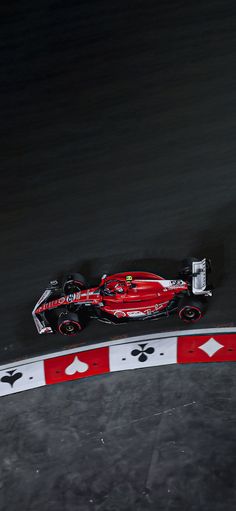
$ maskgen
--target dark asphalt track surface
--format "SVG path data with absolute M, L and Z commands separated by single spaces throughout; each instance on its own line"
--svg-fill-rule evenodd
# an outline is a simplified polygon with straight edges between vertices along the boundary
M 31 309 L 49 280 L 62 272 L 76 268 L 93 280 L 102 273 L 125 269 L 143 269 L 174 277 L 180 260 L 187 255 L 208 255 L 214 264 L 213 282 L 216 287 L 208 314 L 197 327 L 236 326 L 235 304 L 236 286 L 236 145 L 235 2 L 227 0 L 196 2 L 161 1 L 111 2 L 106 1 L 32 2 L 7 3 L 2 15 L 1 46 L 1 294 L 1 364 L 37 354 L 111 338 L 184 328 L 177 318 L 113 327 L 94 322 L 73 342 L 58 336 L 37 336 L 31 317 Z M 107 375 L 30 391 L 1 399 L 0 476 L 0 510 L 49 511 L 144 511 L 148 510 L 217 511 L 235 509 L 236 364 L 200 365 L 163 367 Z

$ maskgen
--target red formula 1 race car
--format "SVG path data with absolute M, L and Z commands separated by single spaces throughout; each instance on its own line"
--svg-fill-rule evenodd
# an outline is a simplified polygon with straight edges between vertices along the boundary
M 207 298 L 213 294 L 208 284 L 207 276 L 210 270 L 210 261 L 206 259 L 200 260 L 189 258 L 184 261 L 179 274 L 179 278 L 175 280 L 169 280 L 152 273 L 139 271 L 119 273 L 111 275 L 103 275 L 98 286 L 89 288 L 84 277 L 79 273 L 68 275 L 62 282 L 52 281 L 37 303 L 32 313 L 38 333 L 59 333 L 70 336 L 76 335 L 85 327 L 89 318 L 96 318 L 101 321 L 114 324 L 139 320 L 157 319 L 162 316 L 168 317 L 170 314 L 177 313 L 180 319 L 188 323 L 192 323 L 200 319 L 207 309 Z

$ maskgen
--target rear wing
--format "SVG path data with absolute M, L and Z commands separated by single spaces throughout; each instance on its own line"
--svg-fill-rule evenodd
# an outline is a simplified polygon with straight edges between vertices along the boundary
M 200 261 L 196 261 L 192 262 L 192 293 L 195 295 L 199 295 L 212 296 L 212 291 L 208 289 L 207 288 L 207 265 L 209 264 L 206 258 L 205 258 Z

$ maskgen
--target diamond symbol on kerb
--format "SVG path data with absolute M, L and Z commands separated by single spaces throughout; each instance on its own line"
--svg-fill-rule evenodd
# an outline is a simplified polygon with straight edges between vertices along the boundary
M 223 345 L 218 342 L 212 337 L 206 342 L 202 345 L 198 347 L 203 350 L 209 357 L 211 357 L 220 349 L 224 347 Z

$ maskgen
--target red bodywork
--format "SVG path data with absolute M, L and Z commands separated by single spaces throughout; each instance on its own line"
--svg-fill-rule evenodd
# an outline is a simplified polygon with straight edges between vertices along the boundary
M 187 282 L 179 280 L 166 280 L 159 276 L 148 272 L 126 272 L 103 277 L 99 286 L 58 298 L 42 305 L 35 310 L 36 314 L 59 307 L 64 305 L 75 304 L 93 305 L 106 315 L 120 319 L 124 318 L 135 319 L 154 314 L 165 309 L 168 303 L 179 293 L 188 290 Z

